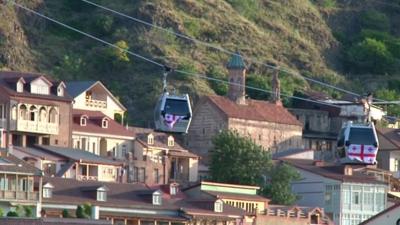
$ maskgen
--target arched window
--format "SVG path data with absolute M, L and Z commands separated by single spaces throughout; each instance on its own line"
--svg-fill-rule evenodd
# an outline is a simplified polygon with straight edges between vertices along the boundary
M 21 105 L 19 108 L 20 114 L 19 118 L 22 120 L 26 120 L 27 118 L 27 107 L 25 105 Z
M 12 120 L 16 120 L 17 118 L 17 109 L 16 105 L 13 105 L 11 111 L 11 116 Z
M 41 107 L 39 111 L 39 121 L 42 122 L 46 122 L 47 120 L 47 109 L 46 111 L 45 107 Z
M 82 115 L 84 116 L 81 116 L 80 121 L 80 126 L 86 126 L 88 117 L 86 115 Z
M 108 118 L 103 118 L 102 121 L 102 128 L 108 128 L 108 122 L 109 124 Z
M 57 123 L 57 110 L 55 108 L 51 108 L 49 112 L 49 123 Z
M 36 120 L 36 116 L 37 110 L 36 106 L 32 106 L 30 107 L 29 120 L 34 121 Z

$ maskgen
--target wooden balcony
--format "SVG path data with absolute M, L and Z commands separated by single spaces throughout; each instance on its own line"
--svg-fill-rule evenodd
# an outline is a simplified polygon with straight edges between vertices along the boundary
M 7 190 L 9 191 L 0 190 L 0 201 L 7 201 L 11 200 L 22 201 L 38 201 L 39 199 L 39 197 L 38 192 L 31 192 L 17 191 L 13 191 Z
M 15 124 L 15 126 L 11 126 L 12 130 L 27 132 L 37 133 L 46 134 L 58 134 L 59 130 L 59 127 L 57 123 L 51 123 L 35 121 L 25 120 L 16 120 L 18 121 L 13 121 L 11 122 Z
M 87 105 L 85 106 L 96 108 L 107 108 L 107 103 L 106 101 L 98 100 L 90 99 L 86 99 L 85 104 Z
M 77 180 L 86 181 L 97 181 L 98 179 L 98 177 L 96 176 L 91 176 L 81 175 L 77 175 Z

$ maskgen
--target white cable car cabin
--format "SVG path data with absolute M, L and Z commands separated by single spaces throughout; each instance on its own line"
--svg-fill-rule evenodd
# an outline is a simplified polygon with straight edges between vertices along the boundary
M 379 148 L 378 137 L 373 123 L 365 124 L 355 124 L 351 121 L 344 124 L 339 135 L 337 144 L 339 156 L 342 163 L 367 164 L 376 164 L 376 158 Z
M 192 112 L 188 93 L 182 96 L 172 95 L 165 91 L 164 93 L 160 98 L 158 102 L 154 111 L 155 129 L 159 131 L 178 133 L 187 133 L 192 117 Z

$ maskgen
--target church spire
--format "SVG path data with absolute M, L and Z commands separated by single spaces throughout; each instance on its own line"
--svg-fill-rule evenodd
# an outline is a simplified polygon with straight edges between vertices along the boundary
M 228 64 L 227 63 L 227 68 L 229 71 L 229 81 L 228 98 L 237 103 L 238 104 L 245 104 L 245 87 L 246 71 L 246 67 L 244 62 L 240 54 L 236 52 L 231 58 Z

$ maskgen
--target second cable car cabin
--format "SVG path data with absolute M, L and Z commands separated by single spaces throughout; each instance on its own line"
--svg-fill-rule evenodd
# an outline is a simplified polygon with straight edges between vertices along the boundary
M 192 112 L 191 108 L 190 101 L 188 94 L 182 96 L 176 95 L 172 95 L 165 91 L 160 98 L 158 102 L 154 111 L 154 116 L 155 126 L 156 130 L 167 132 L 180 133 L 187 133 L 192 117 Z
M 345 123 L 339 135 L 337 144 L 338 148 L 339 155 L 342 163 L 367 164 L 376 164 L 376 158 L 379 148 L 378 138 L 376 132 L 375 127 L 373 123 L 365 124 L 356 124 L 351 121 L 346 123 Z

